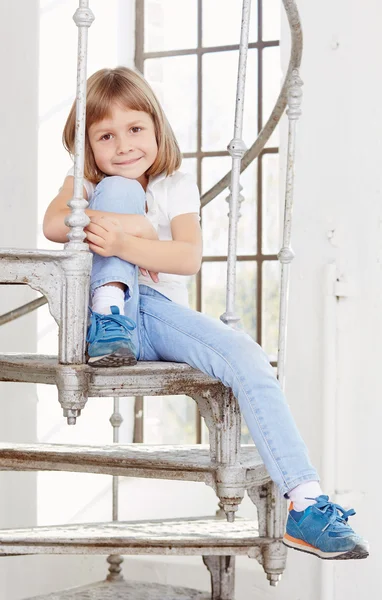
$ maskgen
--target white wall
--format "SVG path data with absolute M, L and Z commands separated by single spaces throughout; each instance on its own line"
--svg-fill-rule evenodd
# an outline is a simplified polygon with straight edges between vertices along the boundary
M 378 546 L 382 527 L 375 517 L 382 489 L 377 461 L 381 450 L 380 424 L 382 387 L 379 372 L 381 356 L 380 341 L 382 334 L 381 304 L 382 290 L 381 263 L 381 192 L 380 145 L 382 127 L 380 61 L 382 43 L 378 28 L 382 15 L 380 2 L 369 0 L 366 11 L 354 0 L 324 1 L 318 4 L 300 0 L 298 4 L 304 29 L 304 52 L 301 76 L 304 82 L 303 114 L 298 129 L 295 203 L 292 240 L 296 256 L 292 268 L 289 321 L 289 335 L 286 391 L 292 410 L 311 451 L 313 461 L 322 475 L 323 490 L 336 491 L 336 501 L 348 508 L 353 506 L 358 514 L 348 520 L 350 525 L 371 543 L 371 555 L 366 561 L 325 563 L 303 556 L 294 557 L 289 563 L 289 574 L 296 583 L 306 567 L 313 577 L 301 598 L 308 600 L 355 599 L 361 595 L 378 598 L 376 571 L 380 563 Z M 333 262 L 345 297 L 325 299 L 325 268 Z M 325 397 L 329 403 L 328 420 L 322 416 Z M 316 580 L 322 576 L 321 596 Z
M 0 247 L 34 248 L 36 244 L 37 182 L 37 132 L 36 128 L 37 110 L 38 25 L 37 0 L 31 0 L 23 6 L 11 0 L 3 0 L 0 5 L 0 54 L 1 76 L 0 112 L 1 124 L 0 147 L 0 184 L 1 194 Z M 31 442 L 36 440 L 36 392 L 33 385 L 0 383 L 0 441 Z M 36 474 L 0 473 L 0 527 L 12 527 L 36 524 Z M 0 352 L 36 352 L 36 315 L 29 315 L 17 321 L 0 327 Z M 9 600 L 9 589 L 19 586 L 13 583 L 19 579 L 17 573 L 28 567 L 26 559 L 20 558 L 0 559 L 0 598 Z M 26 286 L 0 286 L 0 315 L 33 299 L 37 295 Z

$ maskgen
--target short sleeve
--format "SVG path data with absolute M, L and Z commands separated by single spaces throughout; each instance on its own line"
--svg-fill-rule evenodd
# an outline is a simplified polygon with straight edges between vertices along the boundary
M 175 217 L 181 215 L 181 214 L 194 213 L 200 214 L 200 195 L 198 187 L 193 177 L 187 173 L 177 174 L 182 176 L 170 186 L 168 192 L 168 216 L 170 221 Z
M 87 193 L 88 199 L 89 203 L 93 195 L 95 189 L 95 185 L 86 179 L 84 177 L 83 183 Z M 74 166 L 69 169 L 69 170 L 66 175 L 67 176 L 74 176 Z

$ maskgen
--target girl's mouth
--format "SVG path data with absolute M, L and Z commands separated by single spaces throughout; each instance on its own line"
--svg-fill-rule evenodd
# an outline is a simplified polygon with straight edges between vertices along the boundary
M 137 157 L 139 158 L 133 159 L 126 161 L 115 163 L 118 166 L 123 166 L 130 165 L 134 164 L 139 161 L 142 157 Z

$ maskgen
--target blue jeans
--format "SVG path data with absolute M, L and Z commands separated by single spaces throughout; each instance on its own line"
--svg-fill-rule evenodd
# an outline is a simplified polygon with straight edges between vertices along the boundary
M 138 327 L 133 333 L 133 340 L 137 347 L 139 360 L 152 361 L 170 361 L 186 363 L 215 378 L 231 389 L 238 401 L 243 417 L 270 476 L 284 495 L 302 482 L 320 479 L 310 462 L 307 449 L 299 433 L 272 367 L 267 356 L 260 346 L 246 333 L 232 329 L 219 320 L 205 315 L 172 301 L 149 286 L 138 284 L 138 267 L 117 257 L 104 258 L 94 254 L 91 281 L 91 291 L 107 282 L 118 281 L 127 284 L 125 314 L 134 320 Z M 145 214 L 145 193 L 138 181 L 114 176 L 106 178 L 98 184 L 89 206 L 93 209 L 126 214 Z

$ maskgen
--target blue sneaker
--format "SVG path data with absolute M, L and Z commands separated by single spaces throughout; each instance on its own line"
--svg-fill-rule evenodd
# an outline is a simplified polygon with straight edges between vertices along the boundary
M 356 514 L 353 509 L 346 511 L 339 505 L 329 501 L 329 496 L 321 495 L 315 498 L 308 498 L 316 501 L 316 504 L 310 506 L 300 512 L 293 510 L 293 502 L 291 502 L 283 542 L 287 546 L 291 548 L 316 555 L 320 558 L 336 560 L 343 559 L 357 559 L 366 558 L 369 554 L 369 548 L 368 543 L 355 533 L 351 527 L 347 525 L 348 517 Z
M 136 349 L 131 339 L 131 332 L 136 328 L 136 324 L 128 317 L 121 315 L 117 306 L 110 306 L 112 314 L 105 315 L 91 311 L 91 319 L 87 334 L 88 350 L 88 365 L 96 367 L 108 367 L 129 366 L 137 364 Z

